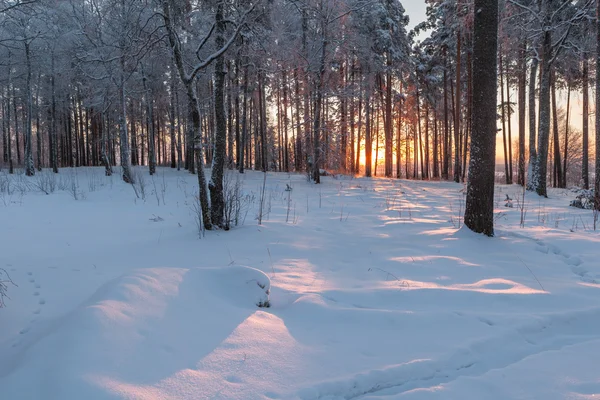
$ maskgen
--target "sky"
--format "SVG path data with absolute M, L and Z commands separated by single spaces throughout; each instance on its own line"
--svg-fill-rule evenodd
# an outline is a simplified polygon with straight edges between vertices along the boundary
M 424 0 L 400 0 L 405 9 L 406 13 L 410 18 L 410 22 L 408 28 L 411 29 L 419 23 L 424 21 L 426 18 L 426 5 Z

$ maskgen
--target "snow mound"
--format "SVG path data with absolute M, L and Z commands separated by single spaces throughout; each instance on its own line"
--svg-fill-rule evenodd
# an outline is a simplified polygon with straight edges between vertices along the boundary
M 146 387 L 143 392 L 125 394 L 111 382 L 123 382 L 131 386 L 151 385 L 180 371 L 190 368 L 208 354 L 242 322 L 257 311 L 258 306 L 269 305 L 270 279 L 260 271 L 249 267 L 231 266 L 223 268 L 193 269 L 159 268 L 140 270 L 107 283 L 89 299 L 69 314 L 55 321 L 47 321 L 43 329 L 39 329 L 13 346 L 13 353 L 8 355 L 6 366 L 0 369 L 0 382 L 5 398 L 34 399 L 102 399 L 126 396 L 134 398 L 158 398 Z M 35 385 L 30 384 L 30 376 L 45 376 Z

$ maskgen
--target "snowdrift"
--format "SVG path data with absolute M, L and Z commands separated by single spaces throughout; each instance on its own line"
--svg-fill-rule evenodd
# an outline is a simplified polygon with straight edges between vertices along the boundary
M 257 304 L 268 304 L 270 284 L 268 276 L 255 268 L 237 267 L 190 269 L 158 268 L 140 270 L 107 283 L 87 301 L 72 312 L 58 320 L 47 323 L 45 328 L 12 347 L 13 353 L 4 358 L 1 380 L 3 390 L 2 397 L 8 399 L 54 399 L 163 398 L 144 387 L 191 367 L 208 354 L 242 322 L 258 310 Z M 29 378 L 33 376 L 44 376 L 33 385 Z

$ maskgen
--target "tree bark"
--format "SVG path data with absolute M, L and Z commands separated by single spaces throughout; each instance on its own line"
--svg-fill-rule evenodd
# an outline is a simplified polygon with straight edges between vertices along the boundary
M 248 107 L 247 103 L 248 95 L 248 67 L 245 65 L 244 70 L 243 96 L 241 129 L 240 140 L 240 145 L 241 149 L 239 153 L 239 162 L 238 169 L 239 173 L 244 173 L 245 163 L 245 151 L 247 139 L 247 111 Z
M 558 117 L 556 94 L 556 75 L 557 74 L 553 73 L 552 84 L 552 106 L 553 112 L 553 129 L 554 171 L 554 181 L 555 187 L 562 187 L 562 167 L 559 136 Z
M 171 80 L 170 91 L 169 117 L 170 148 L 170 167 L 173 169 L 177 168 L 178 166 L 176 155 L 176 146 L 177 142 L 176 138 L 175 119 L 176 118 L 175 111 L 175 94 L 176 86 L 175 82 L 174 73 Z
M 522 186 L 525 184 L 525 136 L 526 114 L 526 49 L 526 45 L 524 42 L 519 50 L 518 75 L 518 101 L 519 147 L 518 174 L 518 184 Z
M 365 117 L 366 124 L 365 127 L 365 177 L 372 177 L 372 138 L 371 109 L 370 90 L 367 88 L 365 91 L 365 110 L 366 108 Z
M 597 1 L 596 16 L 596 65 L 595 88 L 595 102 L 596 106 L 595 123 L 595 146 L 596 150 L 595 155 L 595 176 L 594 187 L 595 191 L 594 204 L 594 209 L 596 213 L 600 212 L 600 112 L 598 112 L 600 105 L 600 1 Z M 596 218 L 599 214 L 595 214 Z
M 538 180 L 537 176 L 538 172 L 536 142 L 536 81 L 538 66 L 538 62 L 537 58 L 533 58 L 530 69 L 528 101 L 529 101 L 529 161 L 527 181 L 527 190 L 535 191 L 535 184 Z
M 386 88 L 385 111 L 385 177 L 392 177 L 393 165 L 393 129 L 392 106 L 392 89 L 391 54 L 389 54 L 387 63 L 388 71 L 386 71 Z
M 26 69 L 27 67 L 26 76 L 26 102 L 27 110 L 25 130 L 25 150 L 24 154 L 25 162 L 25 172 L 27 176 L 31 176 L 35 175 L 35 169 L 33 156 L 32 131 L 32 117 L 33 109 L 32 105 L 33 101 L 32 97 L 31 78 L 32 72 L 30 48 L 30 43 L 25 40 Z
M 512 107 L 510 99 L 510 89 L 509 74 L 508 67 L 505 66 L 506 90 L 506 99 L 508 104 L 507 111 L 507 119 L 508 149 L 508 156 L 509 178 L 509 184 L 513 184 L 513 159 L 512 144 L 511 111 Z
M 566 110 L 565 133 L 564 147 L 563 166 L 562 187 L 567 188 L 567 177 L 568 157 L 569 135 L 570 111 L 571 87 L 570 82 L 567 85 L 567 101 Z
M 506 125 L 506 105 L 504 93 L 504 78 L 503 61 L 503 57 L 501 53 L 499 56 L 499 66 L 500 82 L 501 104 L 501 114 L 502 126 L 503 146 L 504 157 L 505 173 L 505 180 L 506 184 L 510 184 L 510 176 L 508 160 L 507 136 Z
M 459 30 L 457 34 L 457 54 L 456 77 L 455 109 L 454 122 L 455 150 L 454 181 L 459 183 L 461 175 L 461 158 L 460 147 L 461 143 L 460 136 L 460 122 L 461 100 L 461 34 Z
M 587 56 L 585 53 L 583 63 L 582 85 L 583 85 L 582 91 L 583 99 L 583 119 L 582 123 L 583 141 L 582 175 L 583 185 L 585 189 L 589 189 L 589 70 Z
M 494 235 L 494 219 L 493 215 L 494 205 L 495 150 L 496 122 L 496 102 L 497 94 L 498 0 L 475 0 L 474 9 L 480 11 L 475 13 L 474 20 L 473 63 L 473 103 L 477 105 L 472 114 L 472 138 L 465 214 L 464 218 L 465 224 L 472 231 L 490 236 Z
M 539 196 L 547 197 L 547 170 L 550 126 L 550 112 L 551 70 L 552 48 L 552 36 L 550 30 L 545 30 L 543 34 L 542 64 L 540 74 L 541 74 L 540 91 L 539 108 L 540 116 L 538 134 L 537 167 L 538 167 L 537 180 L 535 184 L 535 191 Z
M 214 101 L 215 113 L 215 137 L 214 156 L 212 166 L 212 173 L 208 188 L 209 186 L 211 205 L 211 219 L 213 226 L 221 228 L 228 227 L 224 220 L 225 201 L 223 191 L 224 168 L 226 160 L 227 140 L 227 124 L 226 120 L 224 99 L 225 95 L 225 66 L 224 59 L 222 56 L 216 59 L 215 66 Z M 224 35 L 226 22 L 223 15 L 223 3 L 219 2 L 215 16 L 216 28 L 216 32 L 215 43 L 217 48 L 223 48 L 225 41 Z
M 147 80 L 145 76 L 142 78 L 145 92 L 146 113 L 148 138 L 148 160 L 149 174 L 153 176 L 156 172 L 156 165 L 157 161 L 156 157 L 155 138 L 155 130 L 153 112 L 153 101 L 152 92 L 148 86 L 146 82 Z
M 446 54 L 447 52 L 445 47 L 443 52 L 444 56 L 444 64 L 443 78 L 444 82 L 443 86 L 444 108 L 444 127 L 443 150 L 443 155 L 442 178 L 448 181 L 449 177 L 449 160 L 450 156 L 449 137 L 449 118 L 448 95 L 447 58 Z

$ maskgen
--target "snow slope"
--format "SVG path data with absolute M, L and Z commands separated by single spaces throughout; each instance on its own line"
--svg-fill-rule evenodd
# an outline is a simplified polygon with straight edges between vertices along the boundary
M 247 208 L 244 225 L 228 232 L 209 232 L 199 241 L 194 218 L 195 176 L 162 168 L 154 178 L 145 177 L 144 200 L 116 177 L 103 177 L 100 168 L 60 172 L 71 183 L 48 195 L 36 190 L 37 178 L 14 177 L 15 192 L 1 195 L 0 265 L 18 286 L 9 286 L 10 299 L 0 313 L 0 391 L 3 399 L 336 399 L 588 399 L 600 397 L 600 246 L 600 235 L 593 231 L 592 212 L 567 207 L 573 193 L 553 190 L 549 200 L 528 194 L 525 200 L 526 222 L 520 228 L 519 186 L 497 186 L 497 238 L 478 236 L 461 227 L 465 187 L 452 183 L 376 179 L 326 178 L 321 186 L 310 185 L 302 175 L 267 174 L 263 224 L 256 224 L 263 175 L 252 171 L 242 176 Z M 504 207 L 507 193 L 513 200 L 514 208 Z M 76 201 L 71 189 L 74 180 L 79 191 Z M 257 307 L 269 300 L 270 308 Z

